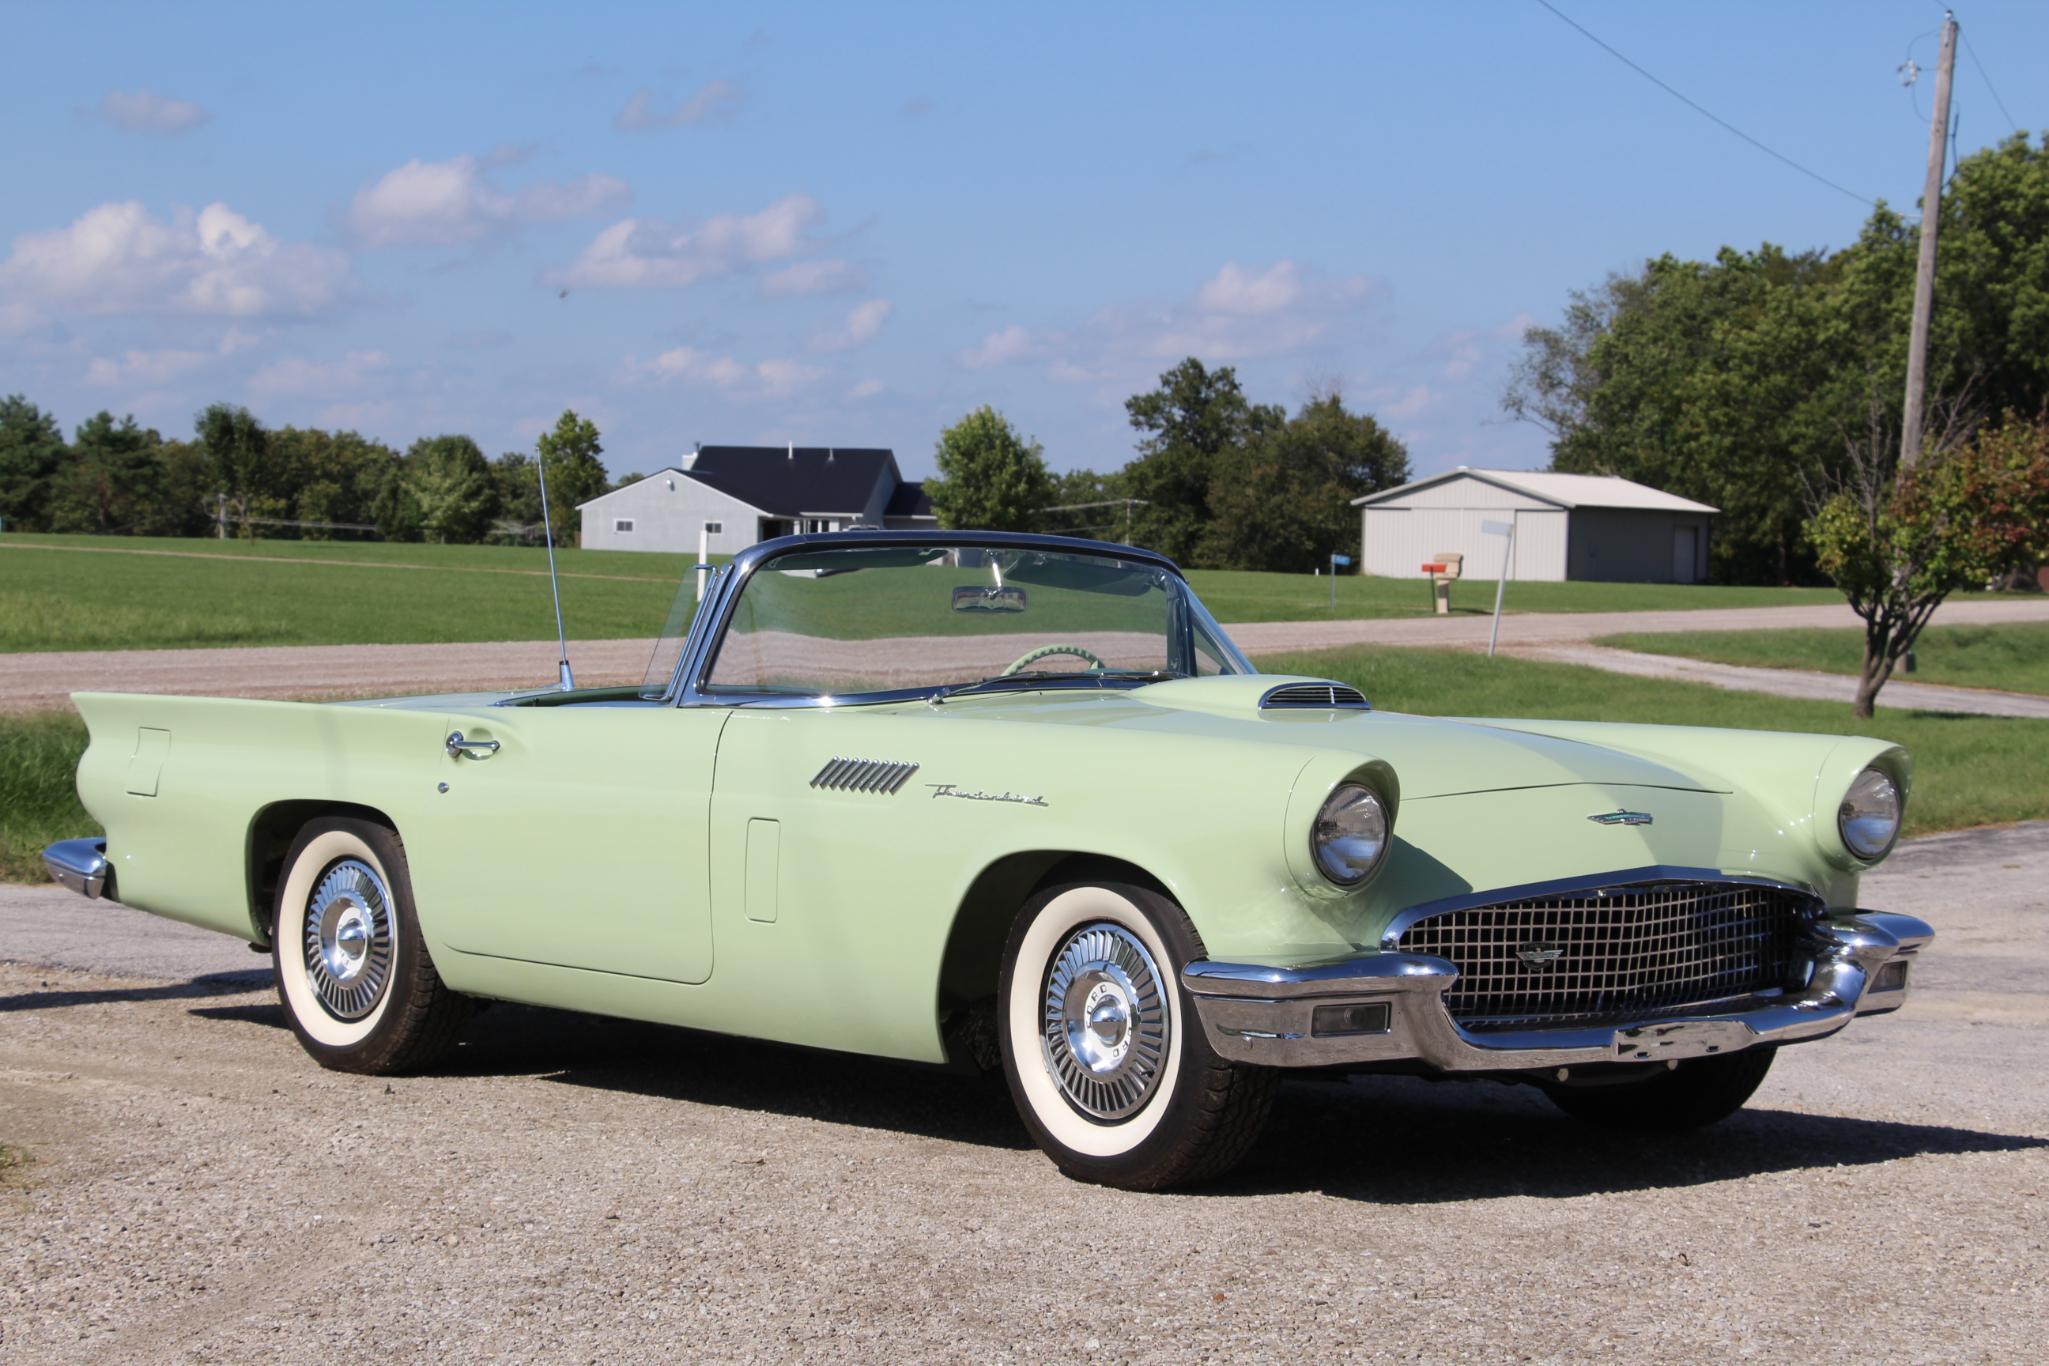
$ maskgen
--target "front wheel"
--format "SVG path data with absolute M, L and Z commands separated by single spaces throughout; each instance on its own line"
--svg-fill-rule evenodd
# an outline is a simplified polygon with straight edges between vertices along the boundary
M 302 829 L 286 856 L 273 919 L 273 960 L 280 1001 L 303 1048 L 326 1068 L 387 1075 L 425 1066 L 450 1050 L 471 1003 L 442 984 L 418 928 L 403 845 L 394 831 L 369 821 L 337 817 L 314 820 Z
M 1635 1132 L 1675 1132 L 1712 1125 L 1741 1109 L 1762 1083 L 1775 1058 L 1776 1047 L 1764 1046 L 1729 1054 L 1684 1061 L 1671 1070 L 1648 1080 L 1582 1087 L 1552 1086 L 1546 1091 L 1559 1109 L 1579 1120 L 1602 1127 Z
M 1178 977 L 1183 964 L 1203 956 L 1195 930 L 1179 906 L 1149 889 L 1121 883 L 1089 883 L 1055 887 L 1034 897 L 1018 915 L 1006 947 L 997 1014 L 1003 1067 L 1015 1104 L 1037 1143 L 1069 1176 L 1106 1185 L 1148 1190 L 1212 1179 L 1233 1167 L 1255 1143 L 1270 1109 L 1275 1073 L 1221 1059 L 1204 1038 Z

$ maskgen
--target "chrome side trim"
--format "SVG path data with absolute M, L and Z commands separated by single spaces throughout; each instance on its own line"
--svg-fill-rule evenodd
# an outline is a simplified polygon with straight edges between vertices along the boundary
M 893 796 L 921 766 L 917 762 L 879 761 L 840 757 L 835 757 L 816 774 L 809 784 L 813 789 L 828 789 Z
M 1383 950 L 1395 950 L 1402 934 L 1419 922 L 1445 913 L 1505 903 L 1588 893 L 1607 889 L 1622 890 L 1655 883 L 1702 882 L 1752 885 L 1817 897 L 1817 889 L 1798 883 L 1703 868 L 1672 865 L 1658 865 L 1465 893 L 1411 906 L 1398 913 L 1383 932 L 1380 941 Z
M 1711 1009 L 1617 1025 L 1472 1033 L 1455 1024 L 1442 998 L 1458 974 L 1450 961 L 1393 952 L 1296 968 L 1196 961 L 1184 968 L 1181 979 L 1218 1054 L 1232 1060 L 1285 1068 L 1417 1060 L 1446 1072 L 1529 1070 L 1610 1062 L 1668 1061 L 1821 1038 L 1839 1031 L 1858 1015 L 1890 1012 L 1906 1000 L 1906 962 L 1933 938 L 1933 929 L 1912 916 L 1864 911 L 1820 922 L 1813 928 L 1806 986 L 1796 995 L 1747 1002 L 1722 1012 Z M 1383 1034 L 1314 1034 L 1314 1007 L 1339 1003 L 1388 1004 L 1391 1027 Z M 1883 968 L 1900 963 L 1896 984 L 1880 987 Z
M 57 883 L 90 899 L 99 899 L 104 893 L 113 898 L 107 887 L 112 868 L 105 856 L 105 838 L 82 838 L 59 841 L 45 848 L 41 856 L 46 872 Z

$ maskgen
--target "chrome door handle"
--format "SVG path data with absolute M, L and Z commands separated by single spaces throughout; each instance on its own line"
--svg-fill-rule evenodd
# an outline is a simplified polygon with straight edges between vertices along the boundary
M 475 760 L 481 760 L 497 752 L 501 743 L 495 740 L 467 740 L 459 729 L 449 734 L 445 742 L 445 751 L 451 758 L 464 757 Z

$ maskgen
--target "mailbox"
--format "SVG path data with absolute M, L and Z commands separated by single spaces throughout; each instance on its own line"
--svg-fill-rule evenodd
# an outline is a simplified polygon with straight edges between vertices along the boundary
M 1449 611 L 1451 583 L 1462 575 L 1463 553 L 1445 552 L 1435 556 L 1433 560 L 1424 563 L 1421 567 L 1430 577 L 1432 599 L 1435 614 L 1446 615 Z

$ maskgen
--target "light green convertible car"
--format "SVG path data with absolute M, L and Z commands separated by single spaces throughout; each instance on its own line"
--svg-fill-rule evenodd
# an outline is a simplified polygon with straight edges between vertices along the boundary
M 1125 546 L 1008 534 L 858 532 L 767 541 L 717 571 L 687 630 L 662 638 L 645 686 L 323 704 L 103 694 L 76 697 L 92 735 L 77 785 L 107 836 L 52 846 L 47 866 L 70 887 L 269 946 L 283 1005 L 303 1046 L 325 1066 L 369 1073 L 428 1067 L 456 1042 L 478 998 L 531 1003 L 920 1062 L 1003 1069 L 1025 1125 L 1063 1170 L 1088 1180 L 1149 1189 L 1217 1176 L 1254 1143 L 1285 1069 L 1403 1070 L 1533 1082 L 1582 1120 L 1647 1128 L 1704 1125 L 1742 1106 L 1783 1044 L 1820 1038 L 1904 1002 L 1912 957 L 1933 935 L 1919 919 L 1856 909 L 1859 874 L 1890 852 L 1911 780 L 1907 755 L 1878 740 L 1633 725 L 1429 718 L 1377 711 L 1350 685 L 1256 672 L 1164 558 Z

